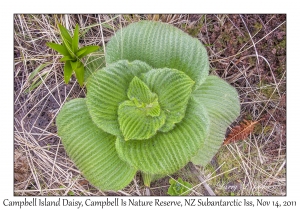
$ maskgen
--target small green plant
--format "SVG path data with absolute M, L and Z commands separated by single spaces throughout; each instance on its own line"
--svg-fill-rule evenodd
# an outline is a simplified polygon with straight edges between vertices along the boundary
M 28 93 L 36 88 L 41 85 L 41 84 L 47 77 L 49 73 L 49 71 L 41 72 L 43 73 L 39 74 L 41 70 L 42 70 L 51 63 L 44 63 L 40 65 L 37 68 L 31 72 L 28 78 L 28 82 L 30 85 L 25 91 L 25 93 Z
M 73 37 L 69 34 L 68 30 L 63 26 L 59 24 L 60 33 L 62 41 L 62 44 L 51 43 L 47 43 L 47 46 L 51 48 L 59 53 L 63 55 L 63 57 L 59 60 L 65 63 L 64 68 L 64 80 L 67 85 L 74 71 L 80 86 L 83 86 L 84 80 L 84 66 L 81 60 L 83 57 L 99 49 L 99 46 L 87 46 L 80 48 L 79 47 L 79 27 L 77 23 L 76 25 Z
M 168 24 L 149 21 L 140 21 L 118 31 L 111 39 L 106 47 L 105 58 L 107 66 L 94 72 L 87 84 L 87 98 L 73 99 L 65 104 L 58 115 L 56 122 L 59 135 L 68 154 L 85 176 L 94 186 L 104 190 L 120 190 L 131 182 L 137 171 L 141 171 L 145 186 L 149 186 L 153 177 L 163 176 L 174 173 L 185 166 L 189 161 L 205 166 L 216 153 L 222 144 L 227 127 L 236 119 L 240 112 L 240 105 L 237 91 L 226 82 L 217 76 L 209 75 L 209 64 L 206 50 L 199 40 Z
M 192 189 L 192 185 L 188 182 L 183 181 L 181 178 L 178 178 L 178 180 L 176 180 L 172 178 L 170 178 L 169 181 L 170 185 L 167 193 L 172 196 L 182 196 L 187 195 L 189 194 L 191 189 Z

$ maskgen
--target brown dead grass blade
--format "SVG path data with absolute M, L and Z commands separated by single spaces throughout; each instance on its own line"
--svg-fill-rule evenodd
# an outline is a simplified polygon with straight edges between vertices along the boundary
M 233 128 L 225 140 L 224 139 L 223 145 L 226 145 L 234 142 L 237 141 L 246 139 L 254 129 L 255 125 L 261 120 L 256 121 L 246 120 L 244 119 L 240 124 L 234 127 Z

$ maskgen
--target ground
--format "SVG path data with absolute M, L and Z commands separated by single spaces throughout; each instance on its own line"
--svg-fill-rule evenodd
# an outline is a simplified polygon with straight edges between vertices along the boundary
M 14 119 L 14 190 L 15 195 L 145 195 L 145 193 L 140 174 L 137 174 L 133 182 L 124 189 L 116 192 L 103 192 L 90 185 L 67 155 L 61 142 L 56 132 L 55 118 L 64 103 L 72 98 L 85 97 L 86 89 L 79 86 L 74 76 L 69 84 L 64 84 L 62 64 L 59 60 L 60 56 L 46 46 L 46 42 L 60 42 L 57 23 L 61 23 L 71 30 L 79 23 L 81 33 L 80 42 L 81 46 L 92 45 L 103 46 L 118 29 L 134 22 L 145 19 L 166 22 L 175 26 L 201 41 L 207 49 L 209 55 L 211 74 L 218 75 L 235 87 L 239 94 L 241 105 L 241 114 L 228 130 L 239 124 L 245 119 L 253 121 L 259 121 L 250 135 L 243 140 L 222 146 L 219 151 L 207 167 L 196 166 L 196 174 L 188 165 L 176 173 L 155 181 L 150 188 L 150 195 L 167 195 L 170 178 L 180 178 L 193 184 L 190 195 L 208 195 L 207 189 L 196 175 L 201 175 L 205 182 L 216 195 L 286 195 L 286 15 L 282 14 L 262 15 L 228 15 L 224 14 L 210 15 L 187 14 L 165 15 L 43 15 L 15 14 L 14 19 Z

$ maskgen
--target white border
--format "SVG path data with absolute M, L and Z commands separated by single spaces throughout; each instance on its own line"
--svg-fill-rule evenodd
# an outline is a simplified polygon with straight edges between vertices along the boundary
M 253 0 L 244 2 L 240 1 L 225 1 L 221 0 L 209 1 L 192 1 L 188 0 L 182 1 L 159 1 L 155 0 L 149 1 L 137 1 L 132 0 L 126 1 L 117 0 L 104 2 L 99 1 L 79 2 L 75 1 L 71 3 L 67 1 L 47 1 L 47 2 L 35 1 L 11 1 L 2 6 L 0 16 L 1 29 L 0 36 L 2 43 L 0 52 L 1 54 L 1 63 L 0 68 L 1 76 L 1 97 L 0 108 L 2 120 L 0 125 L 1 133 L 0 145 L 1 177 L 0 204 L 2 207 L 4 198 L 15 200 L 21 200 L 25 197 L 13 197 L 13 90 L 13 13 L 75 13 L 137 13 L 141 14 L 148 13 L 181 13 L 179 14 L 189 13 L 287 13 L 287 69 L 287 85 L 288 89 L 287 98 L 287 192 L 287 197 L 238 197 L 238 199 L 256 200 L 261 198 L 266 200 L 275 201 L 293 200 L 298 202 L 297 205 L 300 205 L 298 193 L 300 188 L 299 183 L 297 178 L 300 174 L 299 165 L 300 143 L 299 132 L 299 110 L 300 108 L 298 100 L 299 94 L 299 89 L 296 85 L 299 81 L 299 33 L 299 16 L 296 10 L 296 5 L 290 2 Z M 156 197 L 142 197 L 141 200 L 152 200 Z M 160 199 L 169 200 L 175 200 L 173 197 L 163 197 Z M 164 207 L 164 209 L 174 209 L 177 207 Z M 74 209 L 74 207 L 62 207 L 65 209 Z M 88 198 L 75 198 L 83 201 Z M 222 197 L 223 201 L 224 200 L 233 198 Z M 182 201 L 185 198 L 175 198 Z M 17 207 L 15 208 L 11 207 L 8 209 L 20 209 Z M 56 196 L 48 199 L 57 199 Z M 213 209 L 219 209 L 219 207 L 213 207 Z M 265 209 L 275 209 L 271 208 L 265 207 Z M 220 197 L 210 199 L 220 199 Z M 25 207 L 21 209 L 30 209 Z M 113 209 L 108 207 L 104 209 Z

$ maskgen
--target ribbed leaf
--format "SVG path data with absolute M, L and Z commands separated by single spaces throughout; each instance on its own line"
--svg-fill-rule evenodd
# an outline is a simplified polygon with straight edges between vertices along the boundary
M 87 84 L 87 103 L 90 113 L 95 124 L 105 131 L 114 135 L 122 135 L 119 128 L 118 117 L 118 107 L 120 103 L 128 99 L 127 94 L 127 90 L 132 79 L 142 73 L 145 73 L 152 68 L 148 65 L 139 61 L 130 62 L 122 60 L 106 67 L 101 70 L 96 72 Z
M 64 105 L 57 117 L 56 123 L 58 129 L 58 133 L 61 138 L 65 148 L 68 154 L 75 164 L 87 179 L 95 186 L 103 190 L 118 190 L 123 188 L 131 182 L 136 172 L 136 170 L 120 159 L 115 148 L 115 136 L 106 133 L 101 130 L 92 122 L 84 99 L 74 99 Z
M 139 21 L 119 30 L 111 39 L 108 43 L 106 49 L 106 58 L 108 64 L 124 59 L 131 61 L 136 60 L 140 60 L 145 62 L 155 68 L 164 68 L 164 67 L 177 69 L 184 72 L 196 82 L 196 86 L 199 86 L 205 79 L 208 74 L 209 66 L 207 53 L 203 45 L 196 39 L 183 32 L 177 28 L 165 23 L 145 21 Z
M 167 116 L 165 125 L 159 130 L 166 132 L 172 129 L 175 123 L 177 123 L 181 121 L 185 114 L 186 109 L 194 83 L 195 82 L 184 73 L 180 71 L 173 69 L 169 69 L 165 68 L 163 69 L 154 69 L 144 74 L 141 78 L 147 85 L 150 89 L 150 90 L 158 95 L 159 105 L 160 103 L 161 109 L 165 112 Z
M 160 115 L 161 114 L 161 110 L 160 106 L 158 102 L 158 98 L 154 98 L 156 99 L 151 103 L 146 105 L 145 109 L 146 111 L 146 115 L 149 116 L 156 117 Z
M 151 91 L 144 82 L 142 82 L 139 78 L 135 76 L 130 83 L 129 86 L 127 93 L 128 98 L 132 101 L 136 108 L 137 107 L 144 115 L 149 116 L 156 117 L 160 115 L 160 110 L 161 112 L 160 106 L 158 102 L 158 99 L 157 94 L 151 92 Z
M 192 160 L 194 164 L 200 164 L 204 166 L 208 163 L 217 152 L 221 145 L 224 139 L 226 130 L 231 123 L 239 116 L 240 112 L 240 104 L 238 94 L 236 90 L 225 81 L 216 76 L 209 76 L 205 82 L 198 89 L 193 92 L 193 96 L 197 101 L 205 106 L 208 111 L 209 117 L 211 121 L 209 135 L 205 142 L 199 150 L 198 153 Z
M 117 151 L 121 158 L 138 169 L 146 173 L 157 174 L 164 174 L 173 173 L 187 164 L 190 160 L 197 152 L 204 142 L 204 140 L 207 136 L 209 125 L 208 115 L 205 109 L 202 105 L 191 99 L 187 109 L 185 118 L 173 128 L 174 129 L 168 132 L 159 132 L 150 139 L 142 141 L 125 141 L 118 137 L 116 144 Z
M 143 103 L 148 104 L 152 103 L 156 98 L 157 100 L 157 95 L 151 92 L 151 91 L 148 86 L 137 77 L 135 76 L 130 83 L 129 86 L 127 94 L 129 99 L 132 100 L 136 99 L 138 103 L 142 104 Z
M 120 128 L 125 139 L 125 141 L 132 139 L 140 140 L 147 139 L 153 136 L 161 126 L 163 126 L 166 117 L 163 111 L 159 114 L 161 116 L 153 117 L 147 114 L 147 107 L 137 107 L 133 101 L 125 101 L 120 104 L 118 111 L 118 117 Z
M 100 51 L 96 53 L 99 55 L 94 55 L 88 56 L 84 65 L 85 67 L 85 73 L 84 75 L 85 79 L 84 79 L 87 83 L 88 78 L 92 75 L 93 78 L 94 71 L 95 72 L 101 69 L 106 66 L 104 54 L 101 54 L 104 52 Z

